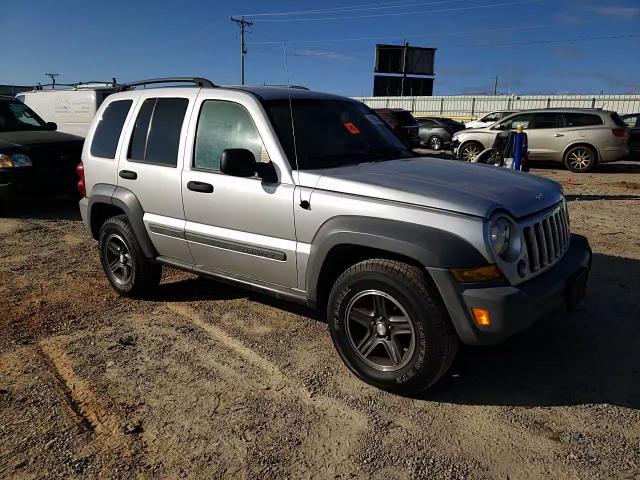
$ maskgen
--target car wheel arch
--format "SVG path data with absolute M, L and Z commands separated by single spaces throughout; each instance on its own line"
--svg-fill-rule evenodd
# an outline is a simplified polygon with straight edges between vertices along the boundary
M 431 227 L 395 220 L 356 216 L 342 216 L 333 218 L 324 223 L 316 233 L 311 244 L 311 251 L 306 268 L 305 285 L 309 299 L 313 302 L 323 299 L 318 297 L 320 281 L 325 279 L 327 261 L 332 259 L 330 252 L 340 251 L 335 248 L 348 250 L 352 248 L 361 250 L 353 256 L 353 264 L 370 257 L 361 255 L 367 251 L 376 257 L 399 260 L 423 267 L 452 267 L 460 265 L 482 265 L 488 263 L 479 251 L 464 239 L 450 232 Z
M 88 216 L 91 233 L 94 238 L 98 239 L 101 226 L 107 218 L 117 215 L 124 214 L 129 222 L 146 257 L 153 258 L 157 257 L 157 252 L 151 241 L 144 225 L 143 217 L 144 211 L 138 199 L 132 191 L 124 188 L 109 184 L 95 184 L 89 197 Z
M 594 151 L 596 155 L 596 163 L 600 161 L 601 156 L 600 152 L 597 147 L 585 141 L 578 140 L 572 143 L 571 143 L 564 148 L 562 156 L 563 163 L 566 159 L 567 153 L 572 149 L 578 147 L 586 147 Z

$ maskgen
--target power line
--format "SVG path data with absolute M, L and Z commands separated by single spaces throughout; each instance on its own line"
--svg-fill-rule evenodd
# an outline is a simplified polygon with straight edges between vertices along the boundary
M 640 37 L 640 34 L 632 34 L 628 35 L 619 35 L 595 37 L 586 37 L 569 39 L 547 40 L 538 40 L 518 42 L 506 43 L 484 44 L 473 44 L 451 45 L 457 47 L 492 47 L 513 46 L 528 45 L 543 44 L 566 43 L 586 41 L 605 40 L 619 39 L 636 38 Z
M 640 34 L 630 34 L 628 35 L 619 35 L 592 37 L 586 37 L 566 39 L 546 40 L 536 40 L 519 42 L 486 44 L 480 43 L 449 45 L 440 48 L 453 48 L 466 47 L 464 48 L 508 47 L 526 45 L 541 45 L 546 44 L 569 43 L 588 41 L 609 40 L 635 38 L 640 37 Z M 294 53 L 289 56 L 306 57 L 316 58 L 319 57 L 339 58 L 337 56 L 364 50 L 366 49 L 351 49 L 346 51 L 324 52 L 319 52 L 316 54 Z
M 374 41 L 394 39 L 395 40 L 403 38 L 420 38 L 440 36 L 455 36 L 469 34 L 529 30 L 542 28 L 561 27 L 566 26 L 558 23 L 551 23 L 549 24 L 541 24 L 526 26 L 503 27 L 488 29 L 481 29 L 461 31 L 453 31 L 422 34 L 400 34 L 393 36 L 371 36 L 359 37 L 324 39 L 300 40 L 287 40 L 288 44 L 297 43 L 320 43 L 360 41 L 376 40 Z M 273 41 L 250 42 L 249 45 L 264 45 L 275 44 L 280 45 L 283 40 Z M 579 24 L 591 24 L 596 22 L 591 21 L 575 22 L 574 25 Z
M 402 2 L 387 2 L 367 4 L 321 9 L 281 12 L 262 13 L 243 15 L 243 16 L 252 18 L 262 16 L 283 16 L 306 15 L 319 14 L 323 13 L 352 12 L 372 10 L 377 10 L 397 8 L 406 8 L 410 7 L 432 5 L 436 4 L 457 3 L 467 0 L 441 0 L 432 2 L 416 3 L 405 3 L 412 0 L 402 0 Z
M 258 19 L 254 22 L 286 22 L 309 21 L 351 20 L 352 19 L 369 18 L 395 16 L 427 14 L 437 13 L 441 12 L 458 11 L 507 6 L 540 2 L 541 0 L 522 0 L 520 1 L 496 3 L 492 4 L 469 6 L 442 9 L 438 9 L 427 11 L 393 12 L 378 14 L 359 15 L 351 16 L 329 17 L 296 18 L 282 19 Z

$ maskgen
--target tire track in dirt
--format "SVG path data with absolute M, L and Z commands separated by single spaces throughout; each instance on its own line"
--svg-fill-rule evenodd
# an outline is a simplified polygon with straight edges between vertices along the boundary
M 73 369 L 72 361 L 62 348 L 57 344 L 56 337 L 46 341 L 40 342 L 35 348 L 36 352 L 54 376 L 59 382 L 60 389 L 67 400 L 69 408 L 78 418 L 81 424 L 94 433 L 98 444 L 92 446 L 92 449 L 98 451 L 104 449 L 115 451 L 126 451 L 130 453 L 136 450 L 134 438 L 122 431 L 123 420 L 98 397 L 88 382 L 78 376 Z
M 267 383 L 269 388 L 263 392 L 265 397 L 279 404 L 293 403 L 308 413 L 302 416 L 310 419 L 306 425 L 307 431 L 299 446 L 291 455 L 289 462 L 291 475 L 312 478 L 316 478 L 353 471 L 355 460 L 354 455 L 359 449 L 360 440 L 366 430 L 370 429 L 369 420 L 366 415 L 333 398 L 321 395 L 314 395 L 302 385 L 297 385 L 295 381 L 287 377 L 276 365 L 249 348 L 217 326 L 207 322 L 192 308 L 181 304 L 169 304 L 168 308 L 208 334 L 214 341 L 231 350 L 242 359 L 265 375 L 260 375 L 260 383 Z

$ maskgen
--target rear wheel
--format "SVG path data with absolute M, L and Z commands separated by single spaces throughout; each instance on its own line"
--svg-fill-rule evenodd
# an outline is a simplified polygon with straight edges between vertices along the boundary
M 594 169 L 597 163 L 597 156 L 595 151 L 593 148 L 586 146 L 577 146 L 568 150 L 565 155 L 564 161 L 565 165 L 570 171 L 578 173 L 590 172 Z
M 101 263 L 108 280 L 116 292 L 125 297 L 140 297 L 150 294 L 159 284 L 161 279 L 162 267 L 145 256 L 135 235 L 125 215 L 119 215 L 107 219 L 102 226 L 100 231 L 99 244 Z
M 483 146 L 478 142 L 473 141 L 469 141 L 461 145 L 458 151 L 458 158 L 459 158 L 465 161 L 470 162 L 478 155 L 483 151 Z
M 328 305 L 328 322 L 333 342 L 340 356 L 349 369 L 365 382 L 386 390 L 405 393 L 414 393 L 424 390 L 437 381 L 448 369 L 457 351 L 458 340 L 447 316 L 437 300 L 437 294 L 427 286 L 423 272 L 418 268 L 401 262 L 381 259 L 372 259 L 358 263 L 343 273 L 336 282 L 330 294 Z

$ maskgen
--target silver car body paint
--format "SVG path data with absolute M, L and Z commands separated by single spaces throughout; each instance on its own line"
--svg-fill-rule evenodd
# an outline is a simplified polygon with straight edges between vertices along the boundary
M 102 105 L 89 131 L 83 153 L 88 193 L 99 183 L 114 184 L 133 191 L 144 211 L 144 225 L 159 256 L 168 263 L 194 266 L 195 271 L 214 271 L 222 275 L 245 280 L 247 284 L 271 285 L 290 292 L 305 292 L 307 265 L 314 248 L 314 236 L 326 222 L 341 216 L 354 216 L 393 220 L 440 229 L 463 239 L 471 245 L 490 263 L 495 262 L 486 237 L 487 220 L 497 211 L 503 211 L 517 219 L 526 217 L 563 201 L 558 183 L 523 173 L 432 158 L 403 159 L 329 169 L 298 172 L 292 169 L 260 100 L 252 93 L 239 88 L 164 88 L 128 91 L 111 95 Z M 242 105 L 251 117 L 262 140 L 265 153 L 277 172 L 278 183 L 266 183 L 257 178 L 233 177 L 216 172 L 199 170 L 193 167 L 193 152 L 200 108 L 206 100 L 224 100 Z M 126 158 L 133 124 L 144 99 L 153 97 L 181 97 L 189 100 L 181 134 L 176 168 L 132 162 Z M 133 100 L 119 143 L 115 161 L 91 157 L 90 145 L 98 120 L 110 103 L 124 99 Z M 213 185 L 213 193 L 194 192 L 185 187 L 191 180 Z M 132 170 L 138 174 L 136 181 L 118 178 L 119 170 Z M 296 90 L 295 94 L 323 98 L 323 94 Z M 308 210 L 300 206 L 302 200 L 310 202 Z M 262 89 L 275 95 L 284 95 L 276 90 Z

